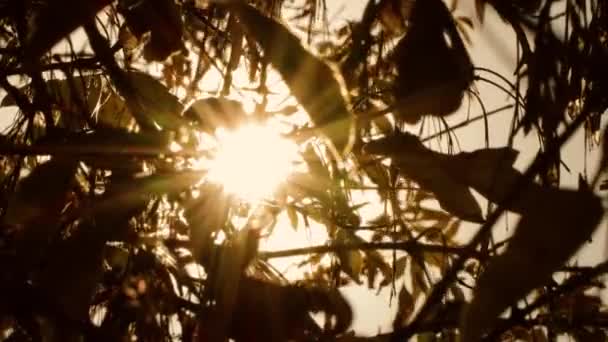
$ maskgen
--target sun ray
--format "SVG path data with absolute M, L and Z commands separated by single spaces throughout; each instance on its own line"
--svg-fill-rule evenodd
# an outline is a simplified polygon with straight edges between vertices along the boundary
M 224 190 L 241 198 L 246 201 L 255 202 L 271 195 L 293 170 L 299 156 L 297 144 L 283 137 L 276 128 L 271 125 L 247 124 L 234 131 L 221 129 L 216 130 L 217 148 L 213 158 L 209 160 L 208 167 L 207 179 L 223 186 Z

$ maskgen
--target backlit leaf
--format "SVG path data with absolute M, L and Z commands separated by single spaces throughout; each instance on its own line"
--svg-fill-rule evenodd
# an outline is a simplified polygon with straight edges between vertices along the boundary
M 145 73 L 137 71 L 132 71 L 127 73 L 128 79 L 137 92 L 137 100 L 145 112 L 145 119 L 152 122 L 147 122 L 142 126 L 146 127 L 152 123 L 163 128 L 171 130 L 176 130 L 188 124 L 188 121 L 181 116 L 183 110 L 183 106 L 175 95 L 171 94 L 165 85 L 151 76 Z M 136 120 L 142 120 L 142 117 L 137 115 Z
M 290 205 L 289 204 L 286 208 L 287 215 L 289 219 L 291 225 L 294 230 L 297 230 L 298 228 L 298 218 L 296 210 Z
M 305 108 L 313 122 L 333 144 L 339 153 L 349 152 L 354 141 L 354 122 L 343 86 L 338 73 L 325 63 L 313 55 L 303 47 L 298 38 L 282 25 L 274 20 L 265 16 L 254 8 L 239 2 L 230 7 L 237 15 L 246 32 L 256 40 L 273 66 L 277 69 L 299 103 Z

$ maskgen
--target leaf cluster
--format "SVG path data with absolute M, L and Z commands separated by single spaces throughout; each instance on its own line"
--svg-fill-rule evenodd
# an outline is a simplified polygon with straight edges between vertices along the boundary
M 582 176 L 577 190 L 560 188 L 561 147 L 579 127 L 599 145 L 602 115 L 607 110 L 608 4 L 604 1 L 475 1 L 480 30 L 490 7 L 516 32 L 518 50 L 515 83 L 494 71 L 475 66 L 468 53 L 473 19 L 459 14 L 458 0 L 449 7 L 441 0 L 369 0 L 360 20 L 331 26 L 322 0 L 280 1 L 72 0 L 10 1 L 0 2 L 0 86 L 4 93 L 0 108 L 15 111 L 13 122 L 0 137 L 0 334 L 9 341 L 133 340 L 236 341 L 402 341 L 416 335 L 419 341 L 551 340 L 565 333 L 580 341 L 606 340 L 606 307 L 597 294 L 607 263 L 592 267 L 570 267 L 569 260 L 593 233 L 604 215 L 600 197 L 593 192 L 602 173 L 589 180 Z M 250 203 L 209 180 L 200 165 L 213 158 L 217 129 L 235 129 L 248 122 L 262 123 L 277 119 L 289 122 L 292 129 L 285 137 L 298 142 L 304 171 L 293 172 L 273 194 L 260 203 Z M 482 95 L 474 87 L 479 81 L 488 83 L 507 93 L 513 102 L 511 142 L 519 131 L 539 136 L 543 149 L 525 173 L 513 167 L 519 151 L 512 145 L 454 153 L 457 129 L 483 118 L 487 142 L 490 132 Z M 359 338 L 352 329 L 353 309 L 339 288 L 364 284 L 372 291 L 390 290 L 398 305 L 392 332 Z M 259 250 L 265 238 L 289 223 L 298 233 L 320 227 L 328 238 L 323 245 L 278 251 Z M 496 243 L 492 230 L 505 210 L 522 216 L 509 239 Z M 298 256 L 299 279 L 288 279 L 274 267 L 271 259 Z M 484 114 L 452 127 L 446 117 L 458 117 L 469 103 L 477 100 Z M 287 104 L 273 104 L 277 76 L 290 92 Z M 414 125 L 441 127 L 431 137 L 412 133 Z M 447 135 L 448 153 L 425 144 L 430 140 L 442 142 Z M 476 224 L 480 227 L 467 244 L 460 236 Z M 242 103 L 247 96 L 255 99 L 255 109 L 249 114 Z M 369 207 L 380 208 L 374 218 L 362 213 Z M 557 20 L 565 26 L 563 37 L 554 30 Z M 311 317 L 315 313 L 325 314 L 323 325 Z M 555 7 L 563 2 L 566 10 L 556 16 Z M 78 49 L 77 38 L 86 42 L 86 48 Z M 484 212 L 480 196 L 489 204 Z M 220 83 L 210 92 L 208 84 Z

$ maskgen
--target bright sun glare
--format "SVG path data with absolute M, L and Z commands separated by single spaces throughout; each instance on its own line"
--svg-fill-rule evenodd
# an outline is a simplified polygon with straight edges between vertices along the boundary
M 235 131 L 219 129 L 215 132 L 218 142 L 218 147 L 213 159 L 209 160 L 207 177 L 211 181 L 222 185 L 226 191 L 236 195 L 248 201 L 255 201 L 272 194 L 291 172 L 298 155 L 298 148 L 296 144 L 282 137 L 277 129 L 270 126 L 246 125 Z

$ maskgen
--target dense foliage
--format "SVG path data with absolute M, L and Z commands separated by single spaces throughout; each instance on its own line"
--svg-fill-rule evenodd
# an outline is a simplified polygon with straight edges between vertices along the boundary
M 0 137 L 0 339 L 8 341 L 227 341 L 405 341 L 414 336 L 420 341 L 552 341 L 566 333 L 579 341 L 605 341 L 608 337 L 608 312 L 598 294 L 607 265 L 573 267 L 569 259 L 584 245 L 602 220 L 601 172 L 589 178 L 582 174 L 578 190 L 560 188 L 561 146 L 579 129 L 601 146 L 601 119 L 608 106 L 608 3 L 603 0 L 523 1 L 475 0 L 476 18 L 457 15 L 461 3 L 436 0 L 369 0 L 359 21 L 330 22 L 323 0 L 196 1 L 192 0 L 0 0 L 0 82 L 3 111 L 14 108 L 13 122 Z M 298 143 L 302 169 L 295 171 L 262 201 L 248 202 L 207 177 L 206 165 L 217 151 L 212 143 L 220 130 L 233 130 L 247 123 L 263 124 L 278 119 L 291 125 L 285 137 Z M 454 153 L 455 129 L 483 119 L 485 129 L 479 136 L 491 134 L 483 98 L 475 87 L 480 82 L 490 83 L 511 97 L 511 138 L 507 146 Z M 484 28 L 487 11 L 493 11 L 516 32 L 516 80 L 475 66 L 468 53 L 470 31 Z M 398 305 L 392 331 L 369 337 L 357 336 L 351 305 L 338 289 L 349 284 L 365 284 L 373 291 L 392 289 Z M 259 246 L 283 224 L 300 231 L 321 225 L 328 236 L 326 244 L 290 250 L 262 251 Z M 538 136 L 543 149 L 524 173 L 513 167 L 519 152 L 512 139 L 520 132 Z M 288 279 L 273 267 L 272 259 L 300 255 L 301 277 Z M 508 239 L 496 241 L 497 219 L 507 211 L 522 217 Z M 364 206 L 384 208 L 378 217 L 362 217 Z M 458 237 L 465 226 L 476 231 L 470 242 Z M 412 133 L 425 127 L 441 127 L 431 136 Z M 435 141 L 449 145 L 447 154 L 426 143 Z M 287 101 L 275 100 L 281 86 L 290 92 Z M 466 108 L 483 108 L 482 116 L 469 118 Z M 364 191 L 372 203 L 355 201 L 354 193 Z M 463 115 L 468 119 L 450 127 L 447 119 Z M 248 166 L 234 165 L 246 179 Z M 245 101 L 255 102 L 254 110 L 245 110 Z M 489 203 L 483 211 L 481 197 Z

